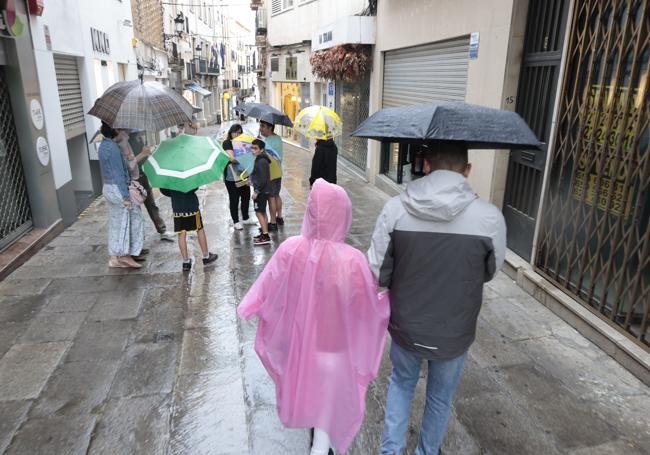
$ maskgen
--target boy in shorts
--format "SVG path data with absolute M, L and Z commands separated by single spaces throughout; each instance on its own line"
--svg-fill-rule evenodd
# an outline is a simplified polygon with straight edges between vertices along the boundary
M 198 198 L 195 193 L 197 189 L 184 193 L 179 191 L 161 188 L 161 193 L 171 198 L 174 222 L 174 230 L 178 235 L 178 244 L 183 259 L 182 270 L 185 272 L 190 271 L 192 266 L 192 260 L 188 254 L 186 239 L 186 232 L 197 232 L 198 240 L 203 256 L 202 261 L 205 266 L 212 263 L 218 258 L 217 254 L 209 252 L 201 215 Z
M 254 209 L 261 227 L 261 234 L 253 238 L 253 243 L 256 246 L 270 244 L 271 240 L 268 232 L 268 220 L 266 212 L 267 205 L 271 188 L 270 173 L 270 160 L 264 152 L 265 143 L 259 139 L 255 139 L 252 143 L 252 151 L 256 158 L 253 171 L 250 176 L 250 180 L 254 190 L 252 196 L 254 203 Z

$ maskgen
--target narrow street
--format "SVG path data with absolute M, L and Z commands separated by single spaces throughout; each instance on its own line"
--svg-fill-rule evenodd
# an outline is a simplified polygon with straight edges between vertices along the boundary
M 199 191 L 210 248 L 220 256 L 215 266 L 204 269 L 200 263 L 188 274 L 183 275 L 176 243 L 160 242 L 148 218 L 146 247 L 152 250 L 144 268 L 135 271 L 106 268 L 106 206 L 101 197 L 76 222 L 0 285 L 0 454 L 123 454 L 306 455 L 310 450 L 307 430 L 284 430 L 275 413 L 275 389 L 253 350 L 256 322 L 239 321 L 235 312 L 238 303 L 281 241 L 299 232 L 308 190 L 310 153 L 287 144 L 283 184 L 286 224 L 275 236 L 272 247 L 252 247 L 253 226 L 239 233 L 230 226 L 225 189 L 221 181 Z M 443 449 L 444 454 L 520 455 L 525 454 L 613 454 L 640 455 L 650 453 L 649 389 L 591 343 L 501 274 L 485 288 L 477 342 L 472 346 Z M 341 168 L 338 177 L 353 201 L 353 226 L 348 242 L 363 251 L 368 247 L 375 220 L 387 196 Z M 386 355 L 378 378 L 368 390 L 366 420 L 349 453 L 355 455 L 377 454 L 390 365 Z M 413 453 L 421 413 L 424 381 L 419 382 L 409 437 L 409 454 Z M 172 219 L 168 198 L 158 198 L 169 225 Z M 193 238 L 195 258 L 199 248 Z

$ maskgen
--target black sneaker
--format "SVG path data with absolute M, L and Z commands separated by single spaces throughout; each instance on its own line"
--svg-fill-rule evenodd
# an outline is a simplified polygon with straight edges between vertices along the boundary
M 188 272 L 191 270 L 193 261 L 191 259 L 187 262 L 183 261 L 182 268 L 183 272 Z
M 268 223 L 268 230 L 269 232 L 273 232 L 278 231 L 278 225 L 275 223 Z
M 277 221 L 277 225 L 282 226 L 285 224 L 283 217 L 277 217 L 276 220 Z
M 202 261 L 204 265 L 208 265 L 208 264 L 212 263 L 218 259 L 218 255 L 215 253 L 209 253 L 209 255 L 207 258 L 203 258 Z
M 254 246 L 266 245 L 271 243 L 270 235 L 266 234 L 260 234 L 260 235 L 253 238 L 253 242 Z

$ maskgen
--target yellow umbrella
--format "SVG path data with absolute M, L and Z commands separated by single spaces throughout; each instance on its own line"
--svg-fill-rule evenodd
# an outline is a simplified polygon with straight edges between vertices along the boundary
M 296 117 L 294 121 L 294 129 L 309 138 L 316 139 L 330 139 L 342 134 L 342 122 L 339 116 L 331 109 L 318 105 L 314 105 L 301 110 Z

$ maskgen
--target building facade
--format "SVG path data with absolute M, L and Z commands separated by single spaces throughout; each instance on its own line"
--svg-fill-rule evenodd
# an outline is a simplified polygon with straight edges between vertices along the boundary
M 62 0 L 56 6 L 47 4 L 41 16 L 31 16 L 29 23 L 34 49 L 38 79 L 43 97 L 42 102 L 45 121 L 49 128 L 46 136 L 50 147 L 53 172 L 58 202 L 65 224 L 71 224 L 77 216 L 95 198 L 101 194 L 101 181 L 97 151 L 98 144 L 90 142 L 101 124 L 98 119 L 86 114 L 100 95 L 115 82 L 137 78 L 137 63 L 132 41 L 133 27 L 130 2 L 89 2 L 78 0 Z
M 544 144 L 541 150 L 491 150 L 469 151 L 473 169 L 469 181 L 480 196 L 503 208 L 508 227 L 508 248 L 532 265 L 533 269 L 647 350 L 650 306 L 650 257 L 649 220 L 650 214 L 648 122 L 650 117 L 647 101 L 649 6 L 643 1 L 498 0 L 491 2 L 472 1 L 436 2 L 378 2 L 377 35 L 371 79 L 370 113 L 382 108 L 439 100 L 462 101 L 519 112 Z M 388 193 L 398 194 L 407 182 L 422 175 L 417 145 L 369 143 L 367 178 Z M 390 33 L 408 29 L 410 33 Z
M 29 29 L 30 13 L 25 1 L 0 1 L 0 99 L 0 251 L 8 247 L 32 228 L 38 228 L 51 232 L 61 228 L 60 192 L 56 191 L 62 187 L 61 180 L 57 180 L 50 134 L 55 128 L 44 115 L 44 106 L 49 92 L 41 90 L 37 68 L 37 56 Z
M 340 155 L 365 170 L 366 151 L 367 142 L 351 138 L 350 134 L 368 114 L 369 76 L 352 82 L 323 78 L 315 75 L 311 63 L 312 54 L 346 44 L 374 44 L 374 18 L 370 19 L 371 26 L 365 27 L 358 21 L 352 19 L 368 14 L 368 1 L 362 0 L 329 2 L 318 0 L 314 1 L 292 0 L 273 0 L 265 2 L 261 8 L 259 1 L 251 4 L 258 7 L 258 45 L 266 52 L 265 69 L 261 79 L 267 102 L 282 110 L 292 119 L 302 109 L 311 105 L 323 105 L 336 110 L 344 116 L 344 136 L 338 139 Z M 283 135 L 308 147 L 309 142 L 289 128 L 284 128 Z M 259 13 L 260 9 L 265 9 L 265 14 Z

